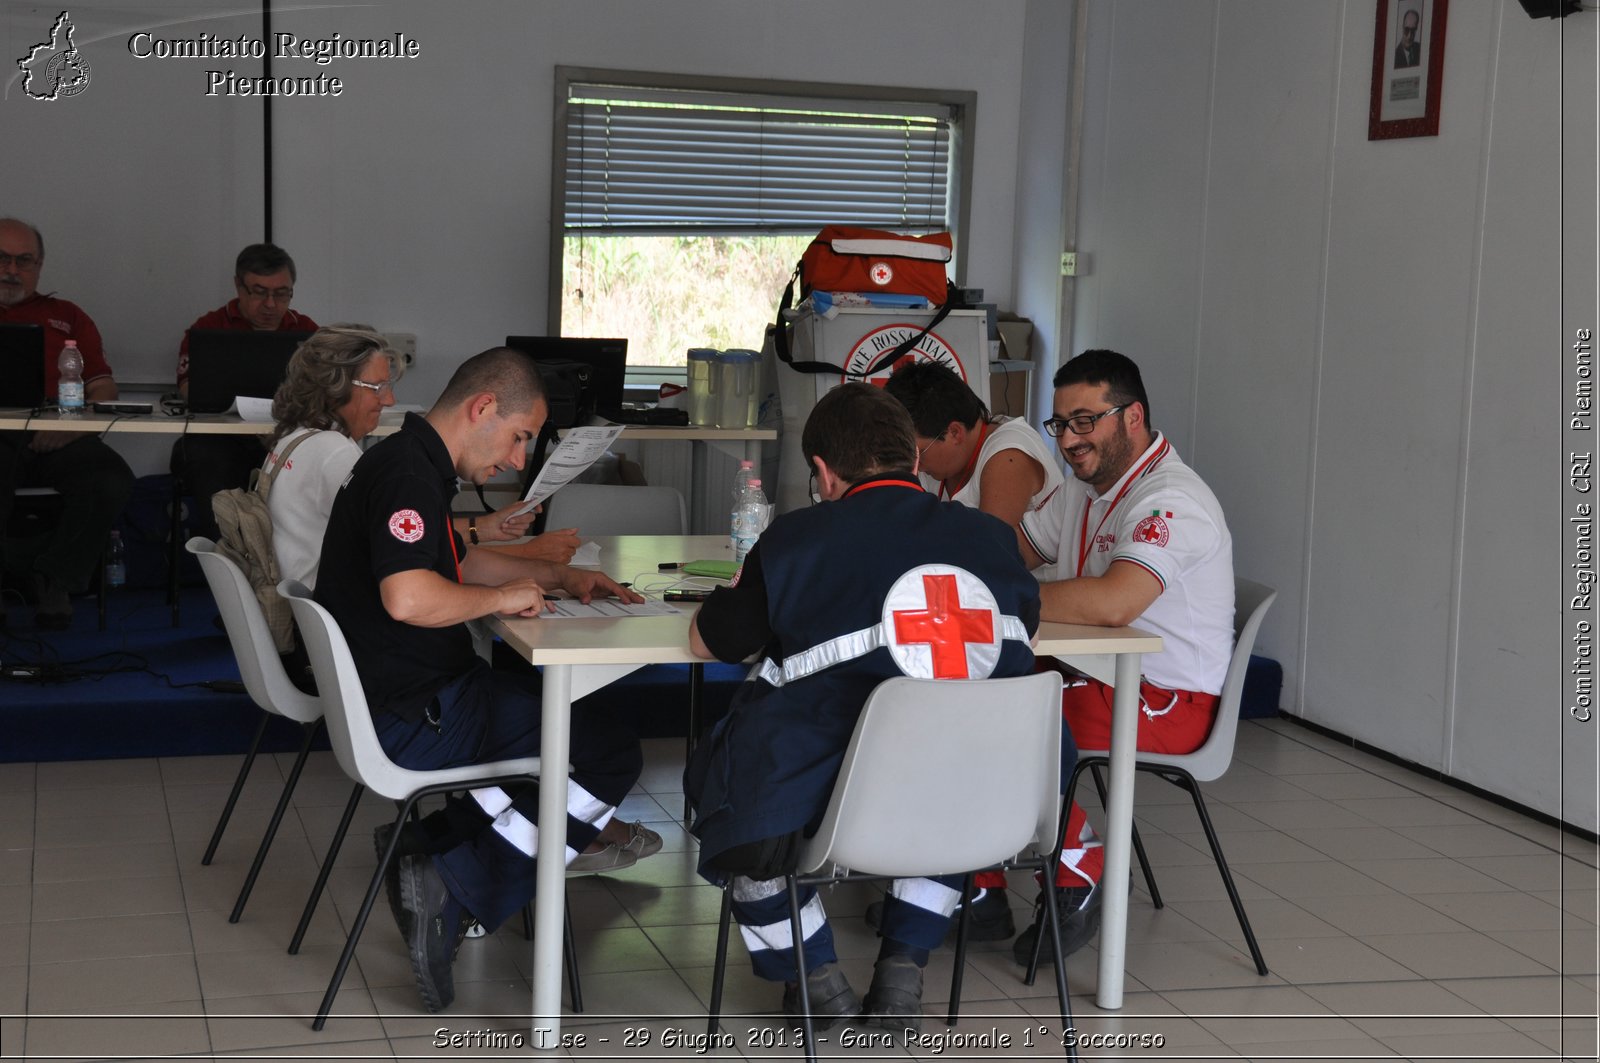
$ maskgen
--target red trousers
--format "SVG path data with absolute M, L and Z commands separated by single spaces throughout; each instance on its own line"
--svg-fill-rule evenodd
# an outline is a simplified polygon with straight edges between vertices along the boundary
M 1218 696 L 1214 694 L 1168 690 L 1143 681 L 1141 685 L 1136 747 L 1139 751 L 1178 754 L 1193 752 L 1206 741 L 1216 716 Z M 1110 745 L 1113 689 L 1105 683 L 1072 674 L 1062 694 L 1063 719 L 1079 749 L 1106 750 Z M 1057 873 L 1057 887 L 1091 886 L 1099 881 L 1104 866 L 1103 844 L 1088 822 L 1082 807 L 1074 800 L 1068 815 L 1066 839 Z M 998 873 L 978 875 L 974 885 L 1005 887 L 1004 877 Z

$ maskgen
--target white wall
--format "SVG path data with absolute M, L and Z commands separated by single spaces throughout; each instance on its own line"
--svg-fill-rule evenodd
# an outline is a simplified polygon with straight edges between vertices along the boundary
M 420 42 L 421 58 L 407 61 L 275 62 L 275 75 L 333 73 L 346 82 L 341 97 L 275 100 L 275 238 L 301 266 L 295 305 L 321 322 L 355 320 L 419 334 L 419 368 L 401 384 L 401 401 L 429 400 L 458 360 L 513 333 L 545 328 L 554 68 L 565 65 L 973 90 L 978 92 L 972 228 L 965 247 L 969 281 L 1011 306 L 1020 76 L 1026 0 L 818 0 L 803 7 L 745 0 L 478 0 L 449 4 L 394 1 L 313 9 L 278 4 L 273 28 L 308 36 L 380 37 L 400 31 Z M 260 102 L 205 98 L 205 68 L 259 72 L 257 61 L 133 59 L 126 38 L 142 28 L 164 36 L 260 34 L 260 14 L 195 18 L 196 4 L 102 2 L 71 7 L 94 79 L 82 96 L 45 103 L 24 99 L 14 80 L 0 106 L 8 158 L 29 158 L 29 166 L 10 165 L 0 189 L 0 210 L 38 221 L 50 244 L 44 284 L 81 303 L 103 328 L 114 367 L 123 380 L 171 381 L 178 337 L 192 319 L 229 298 L 232 256 L 261 232 Z M 44 36 L 60 8 L 9 2 L 0 12 L 0 54 L 13 57 Z
M 1567 719 L 1563 687 L 1561 495 L 1566 476 L 1560 414 L 1568 364 L 1562 337 L 1596 314 L 1593 240 L 1595 16 L 1531 22 L 1513 0 L 1451 6 L 1439 137 L 1373 142 L 1366 139 L 1373 33 L 1372 3 L 1279 3 L 1272 0 L 1091 0 L 1080 246 L 1092 268 L 1078 283 L 1072 347 L 1113 346 L 1145 366 L 1155 419 L 1218 492 L 1235 535 L 1237 571 L 1281 588 L 1260 648 L 1286 664 L 1285 706 L 1314 721 L 1593 830 L 1595 729 Z M 1558 103 L 1564 90 L 1590 117 L 1562 128 Z M 1560 204 L 1563 177 L 1569 197 L 1591 205 L 1586 227 Z M 1567 241 L 1568 322 L 1562 320 L 1562 240 Z

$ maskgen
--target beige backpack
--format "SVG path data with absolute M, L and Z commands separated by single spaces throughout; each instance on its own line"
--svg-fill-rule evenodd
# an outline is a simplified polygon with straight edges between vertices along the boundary
M 227 489 L 213 495 L 213 510 L 219 529 L 218 551 L 238 565 L 253 588 L 279 653 L 289 653 L 295 646 L 295 632 L 290 604 L 278 594 L 276 587 L 281 578 L 273 546 L 272 525 L 268 503 L 272 483 L 298 445 L 318 432 L 309 432 L 297 438 L 286 447 L 270 472 L 263 475 L 260 469 L 252 471 L 251 487 Z

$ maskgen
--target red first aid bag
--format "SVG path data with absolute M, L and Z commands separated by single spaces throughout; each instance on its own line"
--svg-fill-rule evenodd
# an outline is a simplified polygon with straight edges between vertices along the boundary
M 911 236 L 853 226 L 826 225 L 803 253 L 781 299 L 774 328 L 774 347 L 779 360 L 794 369 L 805 373 L 838 373 L 865 379 L 910 350 L 960 302 L 957 288 L 947 279 L 945 268 L 952 255 L 952 238 L 948 232 Z M 925 297 L 938 310 L 933 319 L 917 334 L 874 360 L 871 365 L 854 372 L 828 363 L 794 360 L 789 347 L 788 324 L 783 316 L 794 304 L 795 281 L 799 280 L 802 300 L 816 290 L 828 292 L 878 292 Z
M 952 258 L 952 239 L 948 231 L 924 236 L 910 236 L 859 227 L 829 225 L 823 228 L 802 255 L 799 265 L 802 299 L 815 289 L 828 292 L 882 292 L 921 296 L 937 307 L 947 300 L 946 264 Z

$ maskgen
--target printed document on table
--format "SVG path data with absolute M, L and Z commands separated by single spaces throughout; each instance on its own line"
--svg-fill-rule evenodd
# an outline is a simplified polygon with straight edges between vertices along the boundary
M 546 611 L 540 614 L 542 619 L 586 619 L 673 615 L 683 611 L 673 605 L 659 601 L 648 601 L 638 604 L 623 602 L 617 599 L 597 598 L 586 604 L 574 599 L 547 599 L 546 604 L 553 607 L 553 611 Z
M 514 511 L 518 514 L 527 512 L 551 496 L 561 487 L 575 478 L 602 456 L 623 429 L 622 425 L 576 427 L 568 431 L 552 454 L 551 453 L 524 497 L 525 504 Z

